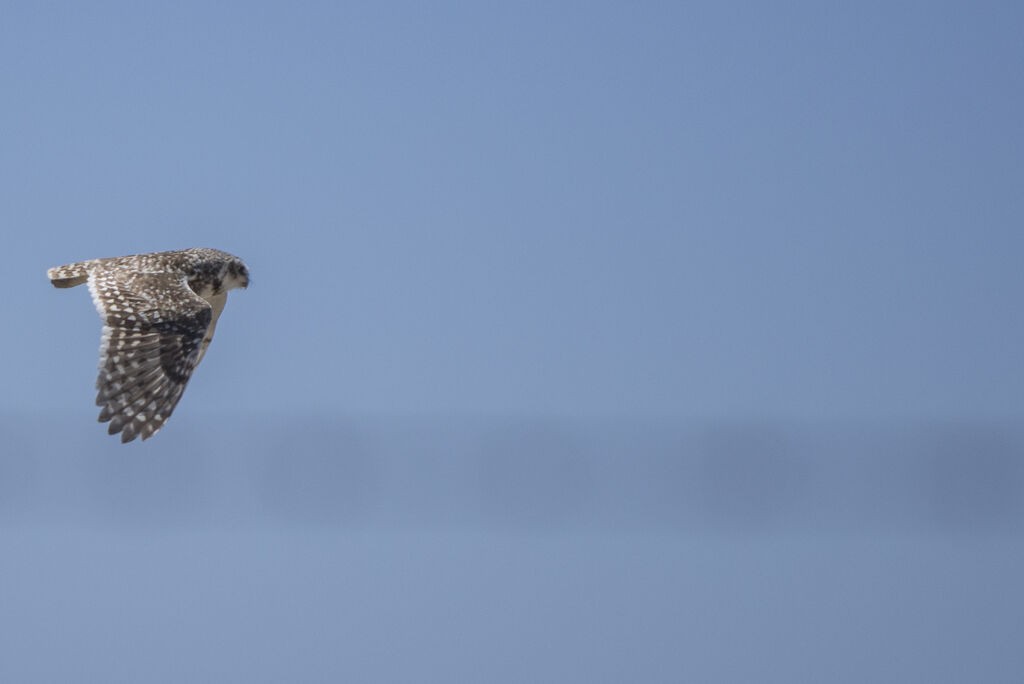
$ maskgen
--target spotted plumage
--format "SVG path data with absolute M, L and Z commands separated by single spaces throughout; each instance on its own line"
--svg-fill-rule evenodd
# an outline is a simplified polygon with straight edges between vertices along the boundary
M 122 443 L 140 436 L 145 441 L 160 429 L 173 412 L 193 372 L 205 354 L 230 289 L 248 286 L 249 274 L 244 262 L 228 253 L 206 248 L 191 249 L 93 260 L 48 269 L 48 276 L 55 287 L 67 289 L 87 282 L 95 306 L 103 321 L 96 403 L 101 407 L 99 422 L 109 422 L 108 433 L 121 433 Z

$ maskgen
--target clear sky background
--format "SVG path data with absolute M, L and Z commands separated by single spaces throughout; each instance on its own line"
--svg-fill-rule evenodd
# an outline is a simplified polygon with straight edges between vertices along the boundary
M 1024 268 L 1024 2 L 678 2 L 4 2 L 0 8 L 0 217 L 3 392 L 0 396 L 0 682 L 266 682 L 1020 682 L 1020 617 L 1024 612 Z M 253 285 L 231 295 L 209 352 L 165 431 L 125 448 L 95 423 L 94 386 L 101 326 L 86 289 L 54 290 L 45 269 L 72 261 L 192 246 L 219 247 L 247 260 Z
M 1024 402 L 1024 327 L 1021 316 L 1024 179 L 1024 10 L 1014 3 L 606 3 L 110 3 L 22 3 L 5 4 L 0 29 L 0 226 L 8 259 L 0 274 L 9 329 L 0 346 L 10 363 L 1 407 L 76 410 L 91 400 L 100 326 L 84 289 L 57 293 L 45 280 L 46 267 L 88 258 L 196 246 L 216 247 L 243 256 L 254 274 L 250 291 L 233 294 L 212 348 L 186 398 L 199 411 L 606 416 L 681 418 L 881 418 L 1020 417 Z

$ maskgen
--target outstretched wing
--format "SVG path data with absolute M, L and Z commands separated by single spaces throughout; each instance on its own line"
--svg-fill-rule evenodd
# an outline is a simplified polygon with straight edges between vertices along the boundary
M 99 422 L 109 422 L 108 434 L 121 433 L 122 442 L 132 441 L 137 435 L 147 439 L 157 432 L 171 415 L 200 359 L 203 339 L 211 325 L 212 313 L 210 305 L 192 291 L 183 277 L 165 273 L 142 273 L 99 267 L 89 273 L 88 284 L 95 305 L 104 323 L 101 342 L 96 404 L 101 407 Z

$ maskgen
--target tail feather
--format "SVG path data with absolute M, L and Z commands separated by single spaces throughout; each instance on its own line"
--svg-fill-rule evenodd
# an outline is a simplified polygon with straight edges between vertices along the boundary
M 48 269 L 47 274 L 53 285 L 58 288 L 70 288 L 85 283 L 88 279 L 88 261 L 71 264 Z

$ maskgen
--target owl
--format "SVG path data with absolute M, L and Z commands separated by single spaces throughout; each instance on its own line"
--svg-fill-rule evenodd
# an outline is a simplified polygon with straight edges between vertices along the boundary
M 107 422 L 110 435 L 120 433 L 122 443 L 140 436 L 144 441 L 161 429 L 177 405 L 192 374 L 208 348 L 229 290 L 249 285 L 249 271 L 241 259 L 221 251 L 205 248 L 190 249 L 96 259 L 48 269 L 47 275 L 56 288 L 67 288 L 86 283 L 103 324 L 96 401 L 101 408 L 98 421 Z

